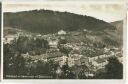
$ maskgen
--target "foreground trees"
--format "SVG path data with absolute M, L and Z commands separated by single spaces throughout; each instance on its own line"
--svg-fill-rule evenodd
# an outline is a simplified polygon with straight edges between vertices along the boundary
M 38 39 L 38 38 L 34 40 L 35 39 L 27 37 L 21 36 L 16 40 L 16 39 L 11 42 L 13 43 L 8 44 L 4 44 L 4 77 L 6 77 L 6 75 L 29 75 L 29 72 L 30 74 L 32 70 L 32 74 L 34 74 L 34 68 L 31 68 L 31 71 L 29 68 L 25 66 L 26 64 L 27 63 L 28 63 L 25 58 L 21 56 L 21 54 L 25 54 L 27 53 L 31 54 L 30 51 L 35 53 L 33 54 L 35 55 L 39 55 L 46 52 L 46 51 L 49 47 L 48 42 L 46 40 L 42 39 Z
M 106 73 L 105 78 L 110 79 L 122 79 L 123 77 L 123 66 L 119 61 L 117 58 L 111 58 L 108 60 L 109 62 L 105 67 L 106 71 L 105 75 Z
M 96 74 L 95 78 L 100 79 L 122 79 L 123 77 L 123 64 L 119 62 L 119 61 L 116 57 L 112 57 L 108 59 L 108 63 L 109 62 L 105 67 L 104 71 L 102 70 Z
M 19 76 L 23 75 L 28 76 L 34 76 L 36 79 L 36 76 L 45 76 L 49 77 L 53 79 L 90 79 L 122 79 L 123 77 L 123 67 L 122 63 L 120 63 L 118 59 L 114 57 L 108 59 L 108 63 L 105 67 L 105 68 L 95 72 L 93 73 L 96 73 L 94 77 L 89 77 L 88 74 L 90 71 L 86 65 L 87 64 L 77 66 L 73 70 L 73 67 L 69 67 L 68 63 L 68 59 L 66 62 L 61 68 L 59 64 L 59 63 L 60 62 L 53 58 L 51 59 L 47 59 L 46 61 L 38 60 L 25 59 L 22 55 L 29 51 L 36 52 L 32 57 L 40 54 L 45 53 L 45 52 L 49 47 L 48 42 L 42 39 L 29 39 L 26 37 L 21 37 L 17 39 L 19 40 L 13 41 L 13 43 L 11 44 L 4 44 L 4 78 L 8 78 L 7 75 Z M 68 47 L 67 47 L 63 44 L 62 46 L 61 43 L 58 47 L 59 51 L 63 53 L 68 57 L 69 57 L 69 53 L 71 52 L 72 48 Z M 42 52 L 37 52 L 37 51 L 41 51 Z M 57 58 L 57 60 L 60 59 L 58 58 Z M 45 51 L 42 51 L 43 50 Z

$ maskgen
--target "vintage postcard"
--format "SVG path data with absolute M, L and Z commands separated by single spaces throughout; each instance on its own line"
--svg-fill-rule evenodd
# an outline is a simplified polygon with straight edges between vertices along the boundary
M 56 2 L 30 3 L 24 2 L 12 3 L 5 2 L 3 5 L 3 64 L 3 79 L 83 79 L 81 80 L 88 79 L 123 79 L 124 75 L 124 64 L 123 57 L 124 59 L 123 48 L 124 44 L 123 43 L 123 35 L 124 13 L 124 5 L 121 3 L 93 3 L 79 2 L 79 4 L 75 2 Z

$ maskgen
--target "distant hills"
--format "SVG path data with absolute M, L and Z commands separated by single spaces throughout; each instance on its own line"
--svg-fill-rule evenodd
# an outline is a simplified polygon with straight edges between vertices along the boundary
M 117 21 L 110 23 L 113 25 L 117 28 L 116 34 L 119 40 L 117 41 L 121 44 L 123 44 L 123 20 L 121 21 Z
M 104 21 L 88 16 L 84 15 L 80 15 L 72 13 L 66 12 L 62 12 L 47 10 L 33 10 L 31 11 L 27 11 L 12 13 L 10 12 L 4 13 L 4 28 L 10 27 L 13 28 L 24 30 L 29 31 L 27 32 L 38 33 L 45 34 L 56 33 L 60 30 L 62 29 L 68 32 L 77 32 L 77 33 L 84 30 L 85 28 L 87 31 L 92 33 L 88 33 L 88 37 L 90 40 L 94 40 L 99 42 L 100 41 L 106 44 L 115 45 L 119 45 L 121 44 L 121 35 L 120 31 L 123 30 L 122 21 L 110 23 L 108 23 Z M 75 40 L 80 40 L 79 38 Z M 95 37 L 96 38 L 91 38 L 91 37 Z M 83 39 L 82 37 L 81 41 Z M 120 37 L 118 37 L 119 35 Z
M 112 25 L 115 26 L 120 33 L 123 33 L 123 27 L 122 29 L 123 25 L 123 21 L 114 21 L 116 22 L 111 22 Z
M 51 33 L 55 33 L 60 30 L 62 29 L 66 31 L 75 31 L 81 29 L 87 29 L 93 31 L 99 31 L 99 30 L 101 31 L 107 29 L 113 30 L 116 29 L 115 27 L 108 23 L 104 22 L 104 21 L 93 18 L 94 17 L 79 15 L 75 14 L 66 12 L 62 12 L 46 10 L 34 10 L 30 11 L 26 11 L 14 13 L 5 13 L 4 16 L 4 26 L 8 26 L 10 27 L 24 29 L 31 32 L 46 33 L 44 34 Z

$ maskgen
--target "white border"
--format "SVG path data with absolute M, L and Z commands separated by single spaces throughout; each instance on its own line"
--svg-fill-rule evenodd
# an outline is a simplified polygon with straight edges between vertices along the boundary
M 50 83 L 55 84 L 61 84 L 59 83 L 63 84 L 67 83 L 70 84 L 74 83 L 75 84 L 96 84 L 94 83 L 98 84 L 96 83 L 101 84 L 123 84 L 125 83 L 126 75 L 125 76 L 126 70 L 126 59 L 127 53 L 126 55 L 127 49 L 126 51 L 127 46 L 126 48 L 126 43 L 124 39 L 126 39 L 126 33 L 127 35 L 126 28 L 126 13 L 124 12 L 124 21 L 123 34 L 123 52 L 124 60 L 123 58 L 124 64 L 124 78 L 119 80 L 115 79 L 117 80 L 113 79 L 115 80 L 111 79 L 111 80 L 104 79 L 106 80 L 98 79 L 92 80 L 94 79 L 87 80 L 89 79 L 85 80 L 81 80 L 77 79 L 73 80 L 65 80 L 55 79 L 57 80 L 51 79 L 3 79 L 3 4 L 2 5 L 2 21 L 0 22 L 2 22 L 1 26 L 2 24 L 1 31 L 2 29 L 1 34 L 1 81 L 4 83 L 20 83 L 18 82 L 23 83 L 37 83 L 52 84 Z M 119 1 L 108 1 L 110 0 L 106 1 L 108 0 L 102 1 L 100 0 L 100 2 L 98 1 L 93 0 L 95 1 L 80 1 L 82 2 L 80 3 L 84 2 L 88 2 L 88 4 L 103 4 L 101 3 L 110 4 L 126 4 L 124 3 L 126 2 L 121 0 L 121 3 L 120 0 Z M 78 1 L 73 2 L 75 1 L 47 1 L 50 3 L 54 3 L 58 2 L 67 3 L 67 2 L 70 3 L 77 3 L 79 4 L 80 2 Z M 21 1 L 23 2 L 17 1 L 9 1 L 6 0 L 6 1 L 3 1 L 3 3 L 7 3 L 5 2 L 7 1 L 8 3 L 30 3 L 30 1 L 23 1 L 25 2 Z M 39 2 L 37 1 L 36 3 L 36 0 L 34 1 L 31 0 L 31 4 L 35 4 L 39 3 L 43 2 L 41 3 L 47 3 L 44 1 Z M 124 11 L 125 11 L 126 10 L 124 6 Z
M 1 80 L 2 82 L 3 76 L 3 6 L 1 1 L 1 78 L 0 76 Z
M 31 4 L 35 4 L 48 3 L 77 3 L 77 4 L 81 3 L 94 4 L 105 4 L 103 3 L 108 4 L 124 4 L 125 2 L 125 0 L 97 0 L 99 1 L 95 0 L 79 0 L 81 1 L 73 0 L 75 1 L 71 0 L 65 0 L 67 1 L 61 0 L 52 0 L 54 1 L 50 0 L 52 1 L 42 0 L 20 0 L 22 1 L 16 0 L 3 0 L 2 3 L 24 3 L 28 4 L 26 3 Z

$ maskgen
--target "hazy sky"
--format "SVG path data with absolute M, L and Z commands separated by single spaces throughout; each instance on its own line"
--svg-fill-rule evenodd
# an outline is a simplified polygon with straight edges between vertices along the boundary
M 3 11 L 6 12 L 14 12 L 25 11 L 39 9 L 45 9 L 59 11 L 63 12 L 64 11 L 75 13 L 83 15 L 87 15 L 90 16 L 103 20 L 107 22 L 111 22 L 119 20 L 122 20 L 124 15 L 123 6 L 123 4 L 117 3 L 94 3 L 78 2 L 80 3 L 76 2 L 48 2 L 38 3 L 32 2 L 26 3 L 28 2 L 9 3 L 5 2 L 4 4 L 3 2 Z

